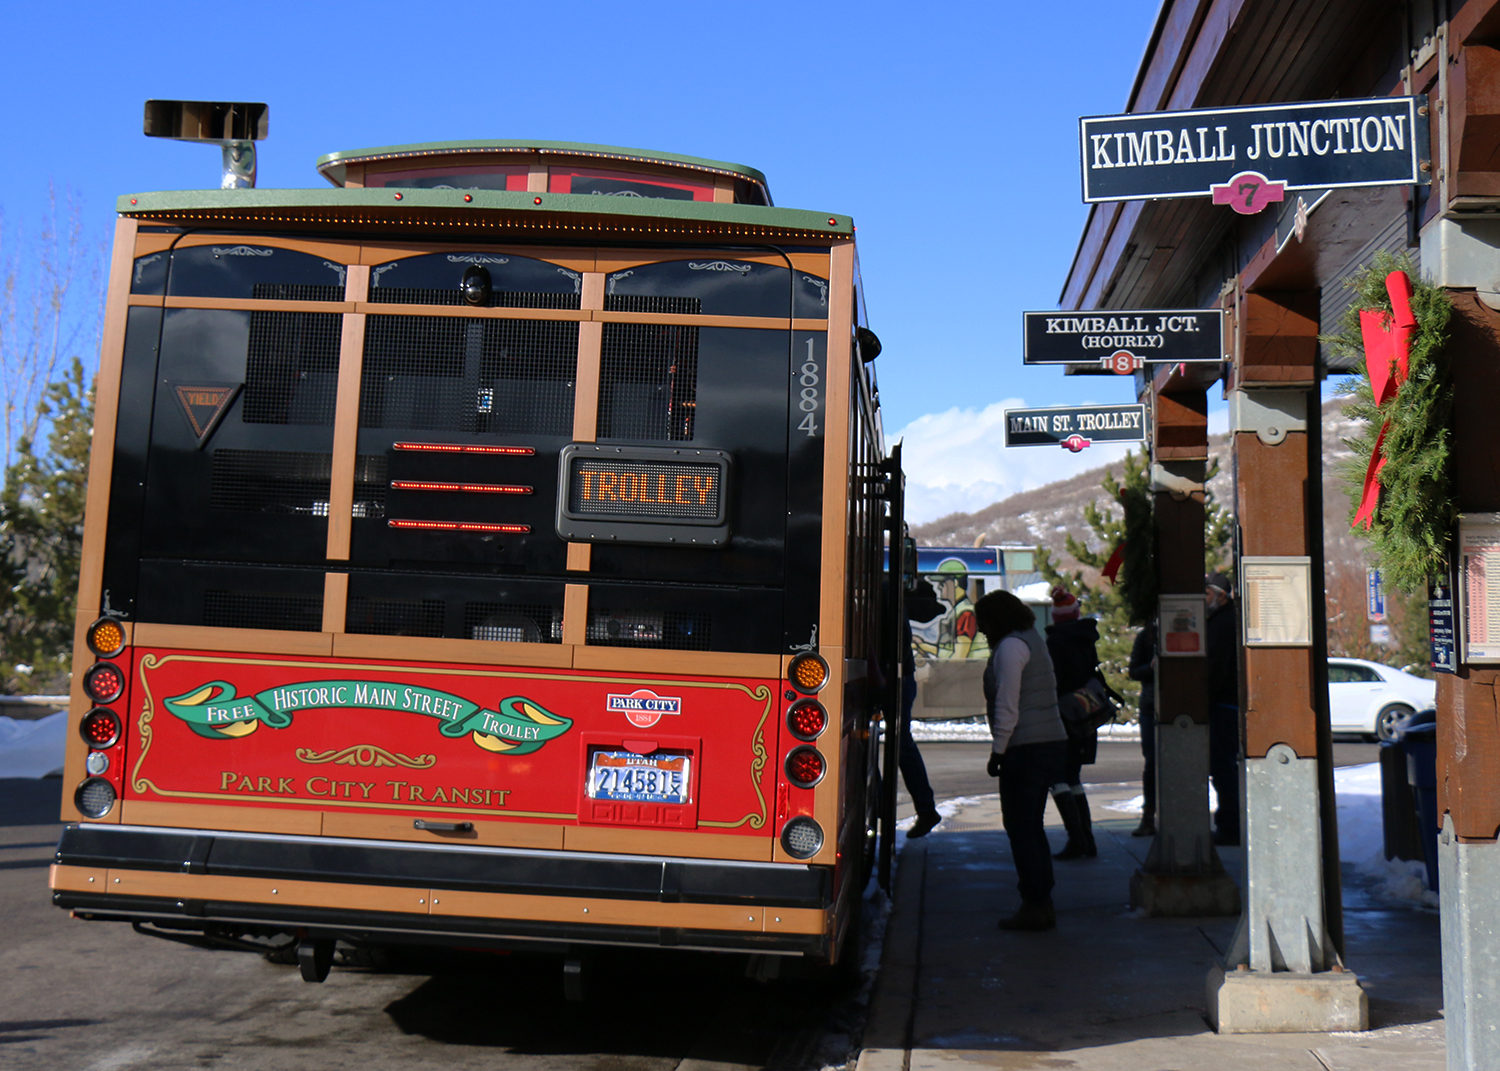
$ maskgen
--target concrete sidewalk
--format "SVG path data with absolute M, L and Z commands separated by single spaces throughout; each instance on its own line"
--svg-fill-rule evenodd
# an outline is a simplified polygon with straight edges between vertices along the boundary
M 1129 837 L 1136 820 L 1109 817 L 1108 794 L 1092 795 L 1099 858 L 1056 863 L 1058 928 L 1050 933 L 1007 933 L 995 923 L 1018 905 L 1014 872 L 994 796 L 968 802 L 925 839 L 907 843 L 900 856 L 895 905 L 886 935 L 880 975 L 873 994 L 858 1071 L 965 1071 L 969 1069 L 1084 1068 L 1102 1071 L 1152 1071 L 1225 1068 L 1348 1071 L 1379 1068 L 1441 1071 L 1445 1064 L 1437 915 L 1400 904 L 1379 901 L 1345 877 L 1346 959 L 1369 993 L 1371 1030 L 1360 1034 L 1215 1035 L 1205 1022 L 1205 975 L 1231 937 L 1236 919 L 1161 920 L 1136 917 L 1128 908 L 1128 879 L 1143 860 L 1150 840 Z M 1225 865 L 1238 876 L 1240 849 L 1224 850 Z M 1055 848 L 1062 844 L 1062 830 L 1051 829 Z

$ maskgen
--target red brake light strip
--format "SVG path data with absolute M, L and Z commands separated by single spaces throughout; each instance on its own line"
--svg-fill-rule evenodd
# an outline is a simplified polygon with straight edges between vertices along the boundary
M 532 456 L 536 452 L 534 448 L 513 446 L 493 446 L 445 443 L 395 442 L 392 448 L 399 451 L 407 451 L 522 456 Z
M 439 530 L 472 532 L 527 533 L 531 532 L 531 526 L 523 524 L 501 524 L 473 522 L 439 521 L 391 519 L 387 522 L 389 527 L 403 529 Z
M 394 489 L 413 491 L 427 491 L 506 494 L 531 494 L 533 490 L 531 486 L 523 485 L 505 485 L 454 483 L 427 481 L 401 480 L 392 480 L 390 486 Z

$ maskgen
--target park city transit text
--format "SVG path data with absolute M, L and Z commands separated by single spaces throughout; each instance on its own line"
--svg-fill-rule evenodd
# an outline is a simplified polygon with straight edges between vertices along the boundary
M 405 781 L 385 780 L 383 792 L 377 792 L 382 783 L 350 780 L 318 775 L 305 778 L 301 791 L 296 787 L 296 777 L 272 776 L 253 776 L 233 771 L 222 771 L 220 790 L 259 795 L 347 799 L 377 803 L 392 802 L 396 803 L 463 804 L 468 806 L 504 808 L 511 790 L 433 786 L 424 786 Z

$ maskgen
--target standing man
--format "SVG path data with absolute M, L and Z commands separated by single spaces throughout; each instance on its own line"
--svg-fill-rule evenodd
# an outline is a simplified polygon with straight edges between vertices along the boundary
M 912 620 L 923 623 L 933 620 L 942 613 L 943 608 L 929 582 L 916 573 L 916 555 L 915 546 L 908 536 L 903 549 L 909 563 L 905 572 L 905 616 L 902 622 L 903 652 L 902 698 L 903 702 L 902 734 L 899 752 L 899 770 L 917 813 L 915 822 L 907 832 L 908 839 L 923 837 L 942 821 L 935 804 L 935 796 L 922 757 L 912 734 L 911 715 L 918 689 L 915 677 L 915 650 L 911 624 Z
M 1210 773 L 1217 799 L 1215 818 L 1214 844 L 1233 847 L 1240 843 L 1240 723 L 1238 668 L 1240 643 L 1238 613 L 1233 601 L 1232 583 L 1226 575 L 1215 572 L 1205 577 L 1205 595 L 1207 612 L 1205 649 L 1207 662 L 1210 742 Z

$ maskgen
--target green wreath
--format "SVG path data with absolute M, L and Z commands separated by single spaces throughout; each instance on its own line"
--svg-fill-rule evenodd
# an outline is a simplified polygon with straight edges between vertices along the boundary
M 1354 453 L 1340 473 L 1351 491 L 1351 519 L 1361 503 L 1366 472 L 1382 427 L 1386 429 L 1380 452 L 1387 461 L 1378 475 L 1380 498 L 1367 533 L 1387 583 L 1404 592 L 1424 590 L 1429 579 L 1446 572 L 1449 538 L 1456 515 L 1451 493 L 1451 410 L 1453 393 L 1449 363 L 1445 356 L 1446 327 L 1452 308 L 1444 291 L 1421 280 L 1407 256 L 1381 252 L 1346 283 L 1356 297 L 1341 318 L 1338 332 L 1320 339 L 1332 352 L 1351 360 L 1362 371 L 1340 385 L 1342 390 L 1355 396 L 1344 412 L 1362 426 L 1359 434 L 1344 441 Z M 1410 340 L 1407 377 L 1386 405 L 1376 405 L 1366 361 L 1359 314 L 1364 310 L 1393 311 L 1384 280 L 1393 271 L 1405 271 L 1414 285 L 1411 306 L 1418 327 Z

